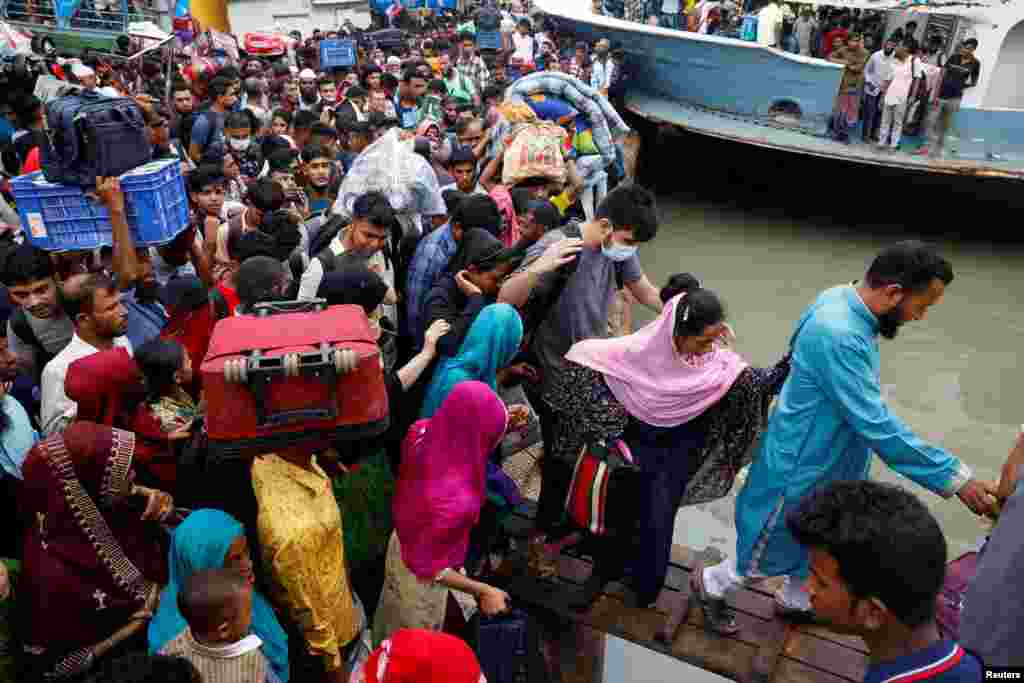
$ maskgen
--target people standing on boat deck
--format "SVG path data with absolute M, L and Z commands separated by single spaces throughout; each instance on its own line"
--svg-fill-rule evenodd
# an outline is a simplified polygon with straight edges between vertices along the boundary
M 594 51 L 595 55 L 591 68 L 591 77 L 590 86 L 599 91 L 606 96 L 611 85 L 615 64 L 610 58 L 610 42 L 606 39 L 601 39 L 595 45 Z
M 893 340 L 902 324 L 923 319 L 931 306 L 939 302 L 953 277 L 952 266 L 929 246 L 911 240 L 888 247 L 875 258 L 862 282 L 826 289 L 801 317 L 791 340 L 792 366 L 736 504 L 737 557 L 693 573 L 693 592 L 700 600 L 710 629 L 723 634 L 736 633 L 736 622 L 726 600 L 729 592 L 755 579 L 782 575 L 787 577 L 776 603 L 781 614 L 806 618 L 810 606 L 798 583 L 808 575 L 807 555 L 784 525 L 787 514 L 807 492 L 832 481 L 867 478 L 872 451 L 897 472 L 945 498 L 956 494 L 976 515 L 991 511 L 984 487 L 974 479 L 970 467 L 948 452 L 921 439 L 885 405 L 881 391 L 878 335 Z
M 713 34 L 717 32 L 722 20 L 722 8 L 721 3 L 717 0 L 700 0 L 695 7 L 699 20 L 697 32 L 703 34 Z
M 813 8 L 809 5 L 802 8 L 800 16 L 794 25 L 794 34 L 796 38 L 798 46 L 799 54 L 803 56 L 811 56 L 815 32 L 817 31 L 818 25 L 814 17 Z
M 905 119 L 912 86 L 915 78 L 915 63 L 906 44 L 899 44 L 890 63 L 890 78 L 885 87 L 885 94 L 883 100 L 882 119 L 878 145 L 882 150 L 887 146 L 893 150 L 898 149 Z
M 937 103 L 930 113 L 928 127 L 930 132 L 927 148 L 932 158 L 941 156 L 945 138 L 953 118 L 960 109 L 962 97 L 965 89 L 973 87 L 979 82 L 981 64 L 974 54 L 979 42 L 975 38 L 969 38 L 962 43 L 958 54 L 949 58 L 944 67 Z
M 848 37 L 845 46 L 836 50 L 829 56 L 829 60 L 845 66 L 838 96 L 836 101 L 833 127 L 835 138 L 842 142 L 849 142 L 849 131 L 855 127 L 860 113 L 861 94 L 864 84 L 864 70 L 870 55 L 863 47 L 861 33 L 851 32 Z
M 733 333 L 725 321 L 724 306 L 715 293 L 702 287 L 693 275 L 675 275 L 660 295 L 667 302 L 660 317 L 634 334 L 614 339 L 593 339 L 576 343 L 566 356 L 566 371 L 559 376 L 564 386 L 551 393 L 551 409 L 559 414 L 559 429 L 545 454 L 573 464 L 586 443 L 624 439 L 641 469 L 636 511 L 624 519 L 607 519 L 610 536 L 595 540 L 593 572 L 585 584 L 579 607 L 590 605 L 608 582 L 621 578 L 632 563 L 631 586 L 637 606 L 646 607 L 656 600 L 664 583 L 670 557 L 676 513 L 680 506 L 711 501 L 727 494 L 764 422 L 769 403 L 788 373 L 788 358 L 769 370 L 752 368 L 727 345 Z M 683 280 L 681 293 L 672 286 L 679 279 Z
M 757 35 L 757 41 L 760 45 L 768 47 L 779 47 L 781 36 L 784 16 L 783 11 L 776 0 L 771 0 L 758 12 Z
M 865 91 L 863 119 L 863 142 L 868 143 L 875 139 L 880 121 L 881 105 L 887 83 L 892 80 L 891 59 L 897 44 L 890 38 L 883 47 L 872 55 L 865 68 Z
M 983 680 L 981 660 L 951 639 L 941 636 L 936 621 L 936 602 L 943 585 L 947 546 L 940 527 L 928 509 L 914 495 L 898 486 L 865 481 L 836 482 L 804 499 L 786 522 L 795 539 L 809 552 L 811 572 L 807 587 L 816 614 L 827 619 L 830 630 L 860 636 L 868 647 L 869 662 L 863 683 L 896 683 L 900 681 L 929 681 L 933 683 L 974 683 Z
M 849 34 L 851 22 L 850 17 L 843 17 L 835 28 L 825 34 L 822 44 L 822 50 L 819 57 L 827 59 L 835 48 L 835 41 L 841 38 L 844 42 Z
M 662 0 L 660 5 L 661 15 L 661 22 L 664 27 L 678 30 L 680 27 L 680 0 Z

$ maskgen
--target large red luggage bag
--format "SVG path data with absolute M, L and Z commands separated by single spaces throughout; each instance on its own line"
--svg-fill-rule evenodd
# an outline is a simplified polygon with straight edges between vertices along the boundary
M 201 370 L 206 402 L 206 428 L 212 458 L 220 460 L 263 453 L 310 438 L 328 437 L 333 440 L 355 440 L 376 436 L 388 429 L 388 401 L 376 333 L 360 306 L 348 305 L 325 307 L 319 301 L 311 312 L 309 302 L 295 302 L 288 304 L 259 304 L 254 315 L 225 318 L 217 323 Z

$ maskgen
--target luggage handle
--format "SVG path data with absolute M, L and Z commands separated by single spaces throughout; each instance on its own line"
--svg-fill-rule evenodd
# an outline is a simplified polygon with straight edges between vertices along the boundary
M 270 315 L 293 313 L 320 312 L 327 308 L 327 303 L 325 299 L 319 298 L 310 300 L 300 301 L 272 302 L 261 302 L 256 304 L 253 308 L 253 313 L 258 317 L 266 317 Z
M 244 383 L 254 395 L 256 406 L 257 427 L 271 427 L 295 421 L 312 419 L 329 420 L 337 417 L 337 381 L 340 376 L 354 371 L 363 359 L 379 354 L 371 354 L 361 357 L 350 349 L 333 349 L 326 343 L 321 343 L 318 351 L 289 353 L 275 357 L 266 357 L 258 350 L 251 353 L 247 358 L 226 360 L 223 371 L 225 380 L 230 383 Z M 296 377 L 302 375 L 311 375 L 327 383 L 328 395 L 326 407 L 306 408 L 267 414 L 266 401 L 266 391 L 273 379 L 279 376 Z

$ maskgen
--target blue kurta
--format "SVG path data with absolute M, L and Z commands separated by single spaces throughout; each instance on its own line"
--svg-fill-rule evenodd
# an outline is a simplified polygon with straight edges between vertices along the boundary
M 854 286 L 837 286 L 822 293 L 799 320 L 793 338 L 792 369 L 782 390 L 736 506 L 738 572 L 745 576 L 807 575 L 807 555 L 785 527 L 785 517 L 809 491 L 833 481 L 863 479 L 868 477 L 871 452 L 876 452 L 888 466 L 929 490 L 945 497 L 952 496 L 972 475 L 961 461 L 943 449 L 925 443 L 888 409 L 882 398 L 879 377 L 878 320 L 862 301 Z

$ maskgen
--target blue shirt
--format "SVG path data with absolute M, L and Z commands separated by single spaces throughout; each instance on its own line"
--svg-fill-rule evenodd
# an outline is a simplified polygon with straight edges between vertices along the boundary
M 39 440 L 39 434 L 33 427 L 26 411 L 18 401 L 8 394 L 0 400 L 0 408 L 8 417 L 9 425 L 0 435 L 0 466 L 5 474 L 15 477 L 19 480 L 23 479 L 21 468 L 30 450 Z
M 204 151 L 210 146 L 216 144 L 223 144 L 224 138 L 224 131 L 225 115 L 208 109 L 197 116 L 191 132 L 190 143 L 197 145 Z
M 422 349 L 425 330 L 423 328 L 423 308 L 428 294 L 456 251 L 457 245 L 453 236 L 450 224 L 447 223 L 420 239 L 408 272 L 406 293 L 407 303 L 407 318 L 408 332 L 414 340 L 415 350 Z
M 126 335 L 131 343 L 133 349 L 137 349 L 144 343 L 158 336 L 168 321 L 168 316 L 164 306 L 157 301 L 147 302 L 139 302 L 135 295 L 135 288 L 121 291 L 121 300 L 126 309 L 127 325 Z
M 927 648 L 880 664 L 870 666 L 865 676 L 864 683 L 908 683 L 912 680 L 916 683 L 977 683 L 983 680 L 981 663 L 975 656 L 967 652 L 953 640 L 946 639 L 938 642 Z
M 420 121 L 420 108 L 418 103 L 416 106 L 407 108 L 402 106 L 400 96 L 396 96 L 394 102 L 396 112 L 399 122 L 400 128 L 404 130 L 412 130 L 416 128 Z

